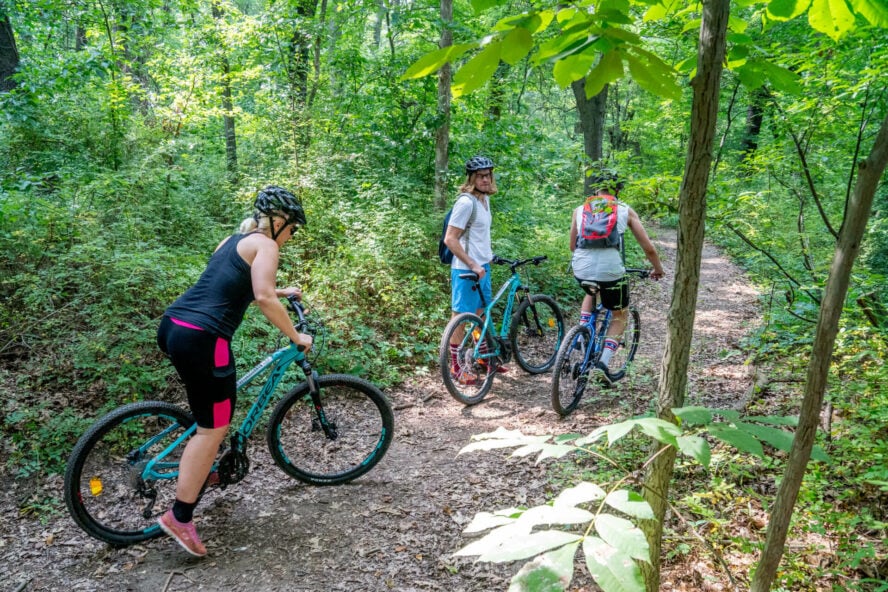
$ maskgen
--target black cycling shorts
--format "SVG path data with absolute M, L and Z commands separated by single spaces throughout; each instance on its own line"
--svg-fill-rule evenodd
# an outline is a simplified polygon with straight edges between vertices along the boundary
M 185 386 L 191 412 L 199 427 L 213 429 L 230 425 L 236 401 L 236 368 L 229 341 L 194 325 L 164 315 L 158 331 L 157 339 L 160 349 L 169 356 Z
M 599 285 L 598 299 L 605 308 L 611 310 L 620 310 L 629 306 L 629 290 L 628 283 L 624 278 L 614 281 L 603 281 L 582 279 L 575 276 L 575 278 L 581 286 L 583 281 L 594 281 Z

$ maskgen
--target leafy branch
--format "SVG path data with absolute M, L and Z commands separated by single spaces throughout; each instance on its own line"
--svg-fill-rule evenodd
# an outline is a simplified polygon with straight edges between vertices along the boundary
M 651 417 L 636 418 L 600 427 L 587 435 L 525 435 L 518 431 L 499 428 L 494 432 L 473 436 L 473 442 L 463 448 L 459 453 L 517 447 L 512 456 L 538 455 L 537 462 L 551 458 L 559 459 L 571 453 L 584 453 L 620 469 L 625 476 L 605 487 L 585 480 L 564 490 L 550 502 L 529 508 L 510 508 L 477 514 L 463 532 L 467 534 L 487 533 L 455 552 L 454 556 L 477 556 L 479 561 L 502 562 L 531 559 L 513 577 L 508 592 L 524 592 L 567 589 L 573 577 L 576 552 L 582 547 L 585 563 L 594 580 L 606 592 L 642 592 L 645 588 L 638 561 L 650 562 L 650 549 L 644 533 L 633 521 L 654 519 L 649 503 L 637 492 L 623 487 L 658 456 L 671 447 L 707 468 L 712 457 L 709 442 L 703 437 L 705 433 L 746 453 L 765 459 L 764 444 L 787 452 L 792 447 L 793 435 L 777 426 L 795 426 L 797 418 L 756 416 L 741 418 L 737 411 L 687 407 L 673 410 L 679 425 Z M 594 447 L 604 440 L 611 447 L 637 428 L 647 436 L 665 445 L 647 459 L 639 471 L 628 470 Z M 813 458 L 826 461 L 825 453 L 817 448 Z M 593 504 L 594 511 L 581 507 Z

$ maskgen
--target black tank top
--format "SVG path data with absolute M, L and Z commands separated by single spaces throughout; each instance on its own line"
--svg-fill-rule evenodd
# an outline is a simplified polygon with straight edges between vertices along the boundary
M 241 323 L 247 307 L 254 300 L 250 265 L 237 253 L 237 245 L 247 234 L 234 234 L 213 254 L 198 281 L 165 310 L 165 315 L 193 324 L 230 341 L 234 333 Z

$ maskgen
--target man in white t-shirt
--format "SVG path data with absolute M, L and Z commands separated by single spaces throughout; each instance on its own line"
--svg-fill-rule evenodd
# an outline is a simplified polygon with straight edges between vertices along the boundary
M 473 289 L 473 282 L 461 279 L 459 275 L 471 271 L 479 276 L 481 290 L 487 303 L 493 299 L 490 276 L 490 263 L 494 256 L 491 243 L 491 221 L 490 198 L 497 190 L 493 173 L 494 163 L 489 157 L 475 156 L 466 161 L 466 182 L 459 188 L 460 193 L 453 207 L 444 240 L 445 244 L 454 255 L 451 265 L 451 302 L 452 316 L 466 312 L 482 315 L 483 309 L 480 294 Z M 467 369 L 462 369 L 458 357 L 458 347 L 463 337 L 462 328 L 453 333 L 450 344 L 451 358 L 451 371 L 460 384 L 470 385 L 477 383 L 477 376 Z M 504 366 L 498 366 L 496 371 L 503 372 L 508 371 Z
M 583 211 L 585 203 L 574 210 L 571 221 L 570 238 L 570 248 L 573 253 L 572 260 L 573 273 L 578 282 L 593 281 L 599 285 L 599 297 L 603 306 L 612 311 L 612 318 L 598 366 L 607 375 L 607 365 L 619 345 L 616 338 L 625 328 L 629 299 L 628 286 L 624 280 L 625 269 L 619 246 L 622 242 L 622 234 L 629 228 L 653 267 L 650 277 L 657 280 L 664 276 L 664 271 L 655 247 L 646 232 L 637 213 L 625 203 L 616 200 L 617 207 L 616 231 L 621 238 L 616 247 L 585 247 L 586 241 L 580 240 L 579 231 L 583 224 Z M 615 201 L 624 184 L 614 173 L 604 173 L 592 180 L 596 193 L 586 200 L 611 199 Z M 588 293 L 582 302 L 580 322 L 585 324 L 591 318 L 593 299 Z

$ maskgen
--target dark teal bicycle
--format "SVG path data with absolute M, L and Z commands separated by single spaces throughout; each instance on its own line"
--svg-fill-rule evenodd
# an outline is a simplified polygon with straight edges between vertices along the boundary
M 274 462 L 291 477 L 313 485 L 332 485 L 346 483 L 366 473 L 382 459 L 393 439 L 393 412 L 383 393 L 375 385 L 359 377 L 340 374 L 318 375 L 303 352 L 291 345 L 279 348 L 238 381 L 238 393 L 267 370 L 267 379 L 239 428 L 232 434 L 229 446 L 217 461 L 207 486 L 224 488 L 240 481 L 248 474 L 247 441 L 292 363 L 300 366 L 306 380 L 292 387 L 275 406 L 267 423 L 266 438 Z M 155 520 L 174 501 L 181 454 L 197 427 L 191 415 L 177 405 L 159 401 L 145 401 L 125 405 L 100 418 L 77 442 L 68 460 L 63 489 L 68 510 L 76 523 L 91 536 L 117 546 L 139 542 L 163 534 Z M 317 335 L 317 325 L 306 319 L 301 304 L 294 298 L 288 298 L 289 309 L 297 315 L 296 331 Z
M 442 336 L 439 359 L 444 383 L 449 393 L 457 400 L 466 405 L 478 404 L 490 390 L 497 368 L 509 362 L 513 356 L 522 369 L 532 374 L 544 373 L 552 367 L 564 332 L 563 314 L 555 300 L 546 294 L 530 294 L 530 289 L 522 283 L 518 269 L 526 264 L 539 265 L 546 260 L 545 255 L 521 260 L 511 260 L 495 256 L 492 264 L 509 266 L 512 273 L 490 302 L 486 302 L 482 293 L 483 318 L 473 313 L 462 313 L 452 318 Z M 501 325 L 498 332 L 494 318 L 494 308 L 505 295 L 506 300 Z M 480 290 L 478 274 L 467 272 L 459 275 L 462 281 L 474 281 L 473 289 Z M 452 338 L 458 342 L 457 365 L 453 364 L 450 346 Z M 512 311 L 517 300 L 518 304 L 513 316 Z

